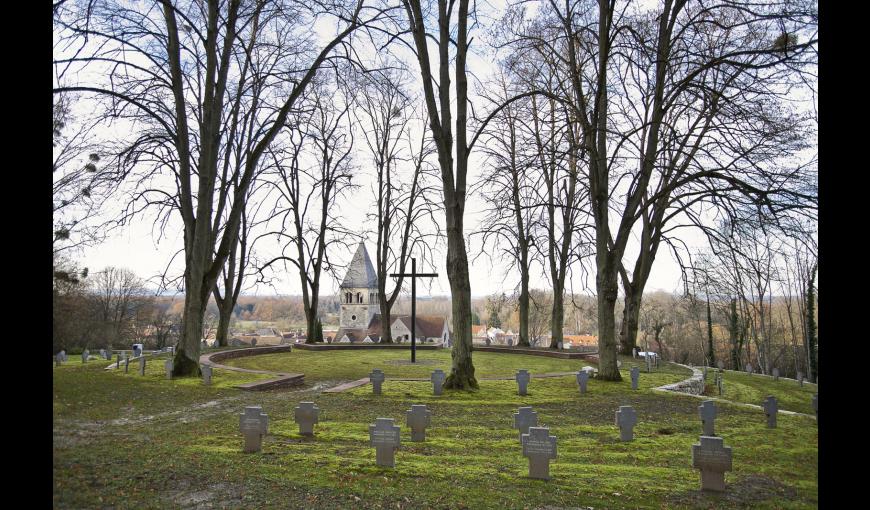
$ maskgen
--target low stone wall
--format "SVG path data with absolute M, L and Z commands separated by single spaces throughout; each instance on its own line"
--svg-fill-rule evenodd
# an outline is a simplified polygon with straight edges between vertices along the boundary
M 674 363 L 674 365 L 680 366 L 692 370 L 693 373 L 691 377 L 685 380 L 655 388 L 655 389 L 667 391 L 671 391 L 696 395 L 700 395 L 704 393 L 705 387 L 705 381 L 702 371 L 696 368 L 680 364 Z
M 304 384 L 304 374 L 298 373 L 279 373 L 268 371 L 247 369 L 223 365 L 217 362 L 229 359 L 281 352 L 292 352 L 292 345 L 286 345 L 244 348 L 215 352 L 200 356 L 200 364 L 233 371 L 262 374 L 275 375 L 276 378 L 237 385 L 237 388 L 249 391 L 262 391 L 287 386 L 294 386 Z
M 321 350 L 342 350 L 365 349 L 401 349 L 410 350 L 411 343 L 391 344 L 336 343 L 311 344 L 299 343 L 294 345 L 297 349 L 318 351 Z M 425 343 L 427 344 L 416 343 L 416 350 L 434 350 L 443 348 L 441 343 Z
M 210 364 L 228 359 L 273 353 L 278 352 L 292 352 L 292 344 L 283 345 L 258 347 L 242 348 L 215 352 L 201 356 L 201 361 Z
M 597 364 L 597 351 L 593 352 L 578 352 L 537 349 L 531 348 L 509 347 L 483 346 L 474 346 L 473 349 L 475 351 L 505 353 L 514 354 L 521 354 L 541 356 L 554 358 L 571 359 L 583 359 L 589 361 L 594 360 Z

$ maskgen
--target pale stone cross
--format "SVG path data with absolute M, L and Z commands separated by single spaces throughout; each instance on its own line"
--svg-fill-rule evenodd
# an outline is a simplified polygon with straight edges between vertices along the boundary
M 172 373 L 174 368 L 173 364 L 173 360 L 174 359 L 170 358 L 164 362 L 164 367 L 166 374 L 166 378 L 168 379 L 172 379 Z
M 201 371 L 203 379 L 203 385 L 210 385 L 213 372 L 212 366 L 208 365 L 201 365 Z
M 144 356 L 139 358 L 139 374 L 140 376 L 144 376 L 146 365 L 146 359 Z
M 298 406 L 294 408 L 294 417 L 295 421 L 299 426 L 299 435 L 311 436 L 314 434 L 313 429 L 315 423 L 319 422 L 320 409 L 316 406 L 314 402 L 301 402 Z
M 702 422 L 703 431 L 702 435 L 707 436 L 715 436 L 714 429 L 714 424 L 717 413 L 717 410 L 714 401 L 710 400 L 705 400 L 698 408 L 700 417 Z
M 433 389 L 434 395 L 441 395 L 443 390 L 443 384 L 446 378 L 445 373 L 441 369 L 437 369 L 432 372 L 430 380 L 433 384 Z
M 426 405 L 412 405 L 410 410 L 406 411 L 407 420 L 407 424 L 411 430 L 411 440 L 416 442 L 421 441 L 425 441 L 425 430 L 431 423 L 431 411 L 427 409 Z
M 732 471 L 732 454 L 731 447 L 725 447 L 722 437 L 700 436 L 700 443 L 692 445 L 692 467 L 701 471 L 701 490 L 725 491 L 725 471 Z
M 521 369 L 517 371 L 515 378 L 517 383 L 518 383 L 519 389 L 518 391 L 519 395 L 523 396 L 527 395 L 527 386 L 530 379 L 530 375 L 526 369 Z
M 764 401 L 762 406 L 764 410 L 767 417 L 767 428 L 776 428 L 777 422 L 777 418 L 778 406 L 776 397 L 772 396 L 767 396 Z
M 775 381 L 778 381 L 780 375 L 779 371 L 777 367 L 774 367 L 772 371 L 772 375 L 773 375 Z
M 519 439 L 522 444 L 522 435 L 528 433 L 529 428 L 532 427 L 537 426 L 537 413 L 531 409 L 533 408 L 529 406 L 527 407 L 520 407 L 517 412 L 513 414 L 514 418 L 513 428 L 519 429 Z
M 579 370 L 576 377 L 579 388 L 581 394 L 585 394 L 587 389 L 587 385 L 589 377 L 588 371 L 584 370 Z
M 82 353 L 82 363 L 86 363 L 88 360 L 89 356 L 89 352 L 86 348 Z
M 638 388 L 639 373 L 639 369 L 635 366 L 633 366 L 630 371 L 631 385 L 631 390 L 637 390 Z
M 373 386 L 373 393 L 379 395 L 381 394 L 381 386 L 385 379 L 384 373 L 379 369 L 373 369 L 370 375 L 369 379 Z
M 68 360 L 65 350 L 61 350 L 60 353 L 62 357 L 62 361 L 65 362 L 69 361 Z
M 529 459 L 529 478 L 550 479 L 549 472 L 549 461 L 556 458 L 557 454 L 556 436 L 549 435 L 549 428 L 545 427 L 530 427 L 528 433 L 520 435 L 523 448 L 523 455 Z
M 370 438 L 370 446 L 375 447 L 376 451 L 376 462 L 378 466 L 395 467 L 395 459 L 394 454 L 400 445 L 400 427 L 395 425 L 393 418 L 377 418 L 376 423 L 369 426 Z
M 262 412 L 262 406 L 246 406 L 244 412 L 240 416 L 240 429 L 245 438 L 244 453 L 260 452 L 263 437 L 268 433 L 268 415 Z
M 636 413 L 632 406 L 620 406 L 619 409 L 615 414 L 615 421 L 620 430 L 620 437 L 621 441 L 629 441 L 633 440 L 633 428 L 637 422 L 637 418 Z

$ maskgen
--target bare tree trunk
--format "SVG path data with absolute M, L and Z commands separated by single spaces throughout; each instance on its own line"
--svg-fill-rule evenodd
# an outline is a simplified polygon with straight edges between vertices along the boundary
M 478 388 L 478 384 L 474 375 L 475 371 L 472 361 L 472 354 L 471 308 L 470 285 L 464 235 L 462 225 L 462 208 L 457 204 L 445 203 L 446 208 L 448 248 L 447 259 L 447 271 L 451 288 L 454 335 L 454 342 L 452 354 L 452 366 L 451 373 L 446 380 L 444 387 L 458 389 Z

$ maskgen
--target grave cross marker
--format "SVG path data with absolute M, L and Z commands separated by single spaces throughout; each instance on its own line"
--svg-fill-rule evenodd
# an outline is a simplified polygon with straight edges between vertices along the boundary
M 584 370 L 579 370 L 576 377 L 579 388 L 581 394 L 585 394 L 587 389 L 587 385 L 589 377 L 588 371 Z
M 630 371 L 631 385 L 632 390 L 637 390 L 638 388 L 639 373 L 639 369 L 635 366 L 633 366 Z
M 295 421 L 299 426 L 299 435 L 312 436 L 314 435 L 313 428 L 315 423 L 319 422 L 320 409 L 316 406 L 314 402 L 301 402 L 298 406 L 294 408 L 294 417 Z
M 776 397 L 772 396 L 767 396 L 764 401 L 762 406 L 767 417 L 767 428 L 776 428 L 777 423 L 777 419 L 778 405 Z
M 240 416 L 240 429 L 245 438 L 244 452 L 247 453 L 257 452 L 261 450 L 262 440 L 268 431 L 268 415 L 262 412 L 262 406 L 246 406 L 244 412 Z
M 82 353 L 82 363 L 86 363 L 88 360 L 89 356 L 89 352 L 86 348 Z
M 146 365 L 146 360 L 144 356 L 143 356 L 139 358 L 139 374 L 140 376 L 144 376 Z
M 391 273 L 390 276 L 402 278 L 407 277 L 411 277 L 411 362 L 415 364 L 416 358 L 416 282 L 417 278 L 426 277 L 438 277 L 438 273 L 416 273 L 416 258 L 411 257 L 412 264 L 411 273 Z
M 104 359 L 108 359 L 106 355 L 106 350 L 104 349 L 100 349 L 100 357 Z
M 529 382 L 530 378 L 529 372 L 525 369 L 521 369 L 517 371 L 515 378 L 517 383 L 518 383 L 519 389 L 518 388 L 519 395 L 523 396 L 527 395 L 527 386 Z
M 700 417 L 702 422 L 703 431 L 702 435 L 707 436 L 715 436 L 714 429 L 714 422 L 717 414 L 717 410 L 714 401 L 710 400 L 705 400 L 698 408 Z
M 400 447 L 400 427 L 395 425 L 393 418 L 377 418 L 376 423 L 369 426 L 370 438 L 370 446 L 376 447 L 376 462 L 378 466 L 395 467 L 395 451 Z
M 443 390 L 443 384 L 446 377 L 442 369 L 437 369 L 432 372 L 430 380 L 433 384 L 433 389 L 434 395 L 441 395 Z
M 615 414 L 615 422 L 620 430 L 620 437 L 621 441 L 629 441 L 633 440 L 633 428 L 637 422 L 637 418 L 636 413 L 632 406 L 620 406 L 619 409 Z
M 174 367 L 173 360 L 174 359 L 170 358 L 164 362 L 164 367 L 166 374 L 166 378 L 168 379 L 172 379 L 172 374 Z
M 210 385 L 213 372 L 212 366 L 208 365 L 201 365 L 201 371 L 203 379 L 203 385 Z
M 407 420 L 407 424 L 411 429 L 411 440 L 416 442 L 425 441 L 425 437 L 426 427 L 430 426 L 431 422 L 431 411 L 427 409 L 426 405 L 412 405 L 410 410 L 406 411 Z
M 529 406 L 527 407 L 520 407 L 517 412 L 513 414 L 514 420 L 513 428 L 518 429 L 519 431 L 519 439 L 522 444 L 522 435 L 528 433 L 529 428 L 532 427 L 537 426 L 537 413 L 531 409 L 533 408 Z
M 530 427 L 528 433 L 520 435 L 523 448 L 523 455 L 529 459 L 529 477 L 539 479 L 550 479 L 549 472 L 549 461 L 556 458 L 557 454 L 556 436 L 549 435 L 549 428 L 545 427 Z
M 370 375 L 369 379 L 373 386 L 373 393 L 377 395 L 381 395 L 381 386 L 385 379 L 384 373 L 379 369 L 373 369 Z
M 725 447 L 723 439 L 718 437 L 700 436 L 700 443 L 692 445 L 692 467 L 701 471 L 701 490 L 725 491 L 725 471 L 732 471 L 732 456 L 731 447 Z

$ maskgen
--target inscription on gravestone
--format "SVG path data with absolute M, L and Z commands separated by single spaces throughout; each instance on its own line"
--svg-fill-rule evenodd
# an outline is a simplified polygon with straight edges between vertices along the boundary
M 164 367 L 167 379 L 172 379 L 172 373 L 174 368 L 173 364 L 173 360 L 174 359 L 170 358 L 164 362 Z
M 633 428 L 637 421 L 636 413 L 632 406 L 620 406 L 615 415 L 615 422 L 620 431 L 620 437 L 621 441 L 633 441 Z
M 523 455 L 529 459 L 529 477 L 539 479 L 550 479 L 549 472 L 549 461 L 557 456 L 556 436 L 549 435 L 549 428 L 543 427 L 530 427 L 528 433 L 520 435 L 523 448 Z
M 732 454 L 731 447 L 725 447 L 721 437 L 700 436 L 700 443 L 692 445 L 692 467 L 700 470 L 701 490 L 725 491 L 725 471 L 732 471 Z
M 525 407 L 520 407 L 517 412 L 513 414 L 514 420 L 513 428 L 518 429 L 520 435 L 518 435 L 520 443 L 522 443 L 522 435 L 528 433 L 529 428 L 532 427 L 537 426 L 537 413 L 529 406 Z
M 431 411 L 427 409 L 426 405 L 412 405 L 410 410 L 406 411 L 407 423 L 408 426 L 411 430 L 411 440 L 416 442 L 425 441 L 425 437 L 426 427 L 430 426 L 431 422 Z
M 441 395 L 443 391 L 443 384 L 446 378 L 445 374 L 442 369 L 437 369 L 432 372 L 430 379 L 433 385 L 433 391 L 434 395 Z
M 767 428 L 776 428 L 777 424 L 777 420 L 778 404 L 776 397 L 772 396 L 767 396 L 764 401 L 762 406 L 766 415 L 767 419 Z
M 585 370 L 579 370 L 576 376 L 577 382 L 579 386 L 579 390 L 582 395 L 586 393 L 589 376 L 588 372 Z
M 318 422 L 319 420 L 320 409 L 316 406 L 314 402 L 301 402 L 298 406 L 294 408 L 294 417 L 295 421 L 299 426 L 299 435 L 313 436 L 314 432 L 313 433 L 314 424 Z
M 382 392 L 381 386 L 385 379 L 384 373 L 379 369 L 373 369 L 370 375 L 369 379 L 373 386 L 373 393 L 379 396 Z
M 140 376 L 144 376 L 146 365 L 146 359 L 144 356 L 139 358 L 139 374 Z
M 203 379 L 203 385 L 210 385 L 213 372 L 212 366 L 208 365 L 201 365 L 201 371 Z
M 246 406 L 244 412 L 240 416 L 240 429 L 245 438 L 244 449 L 244 453 L 251 453 L 261 451 L 263 437 L 268 433 L 268 415 L 262 411 L 262 406 Z
M 519 395 L 523 396 L 527 395 L 527 386 L 529 382 L 530 378 L 529 372 L 525 369 L 521 369 L 517 371 L 515 378 L 518 385 L 518 391 Z
M 377 465 L 387 467 L 395 467 L 395 451 L 400 447 L 400 427 L 395 425 L 393 418 L 378 418 L 375 424 L 369 426 L 370 436 L 370 446 L 375 447 L 376 451 L 376 461 Z
M 630 371 L 631 385 L 631 390 L 637 390 L 638 388 L 639 373 L 639 369 L 635 366 L 633 366 Z
M 710 400 L 706 400 L 698 407 L 700 418 L 701 418 L 703 431 L 702 435 L 707 436 L 715 436 L 714 426 L 714 422 L 717 414 L 717 410 L 714 401 Z

